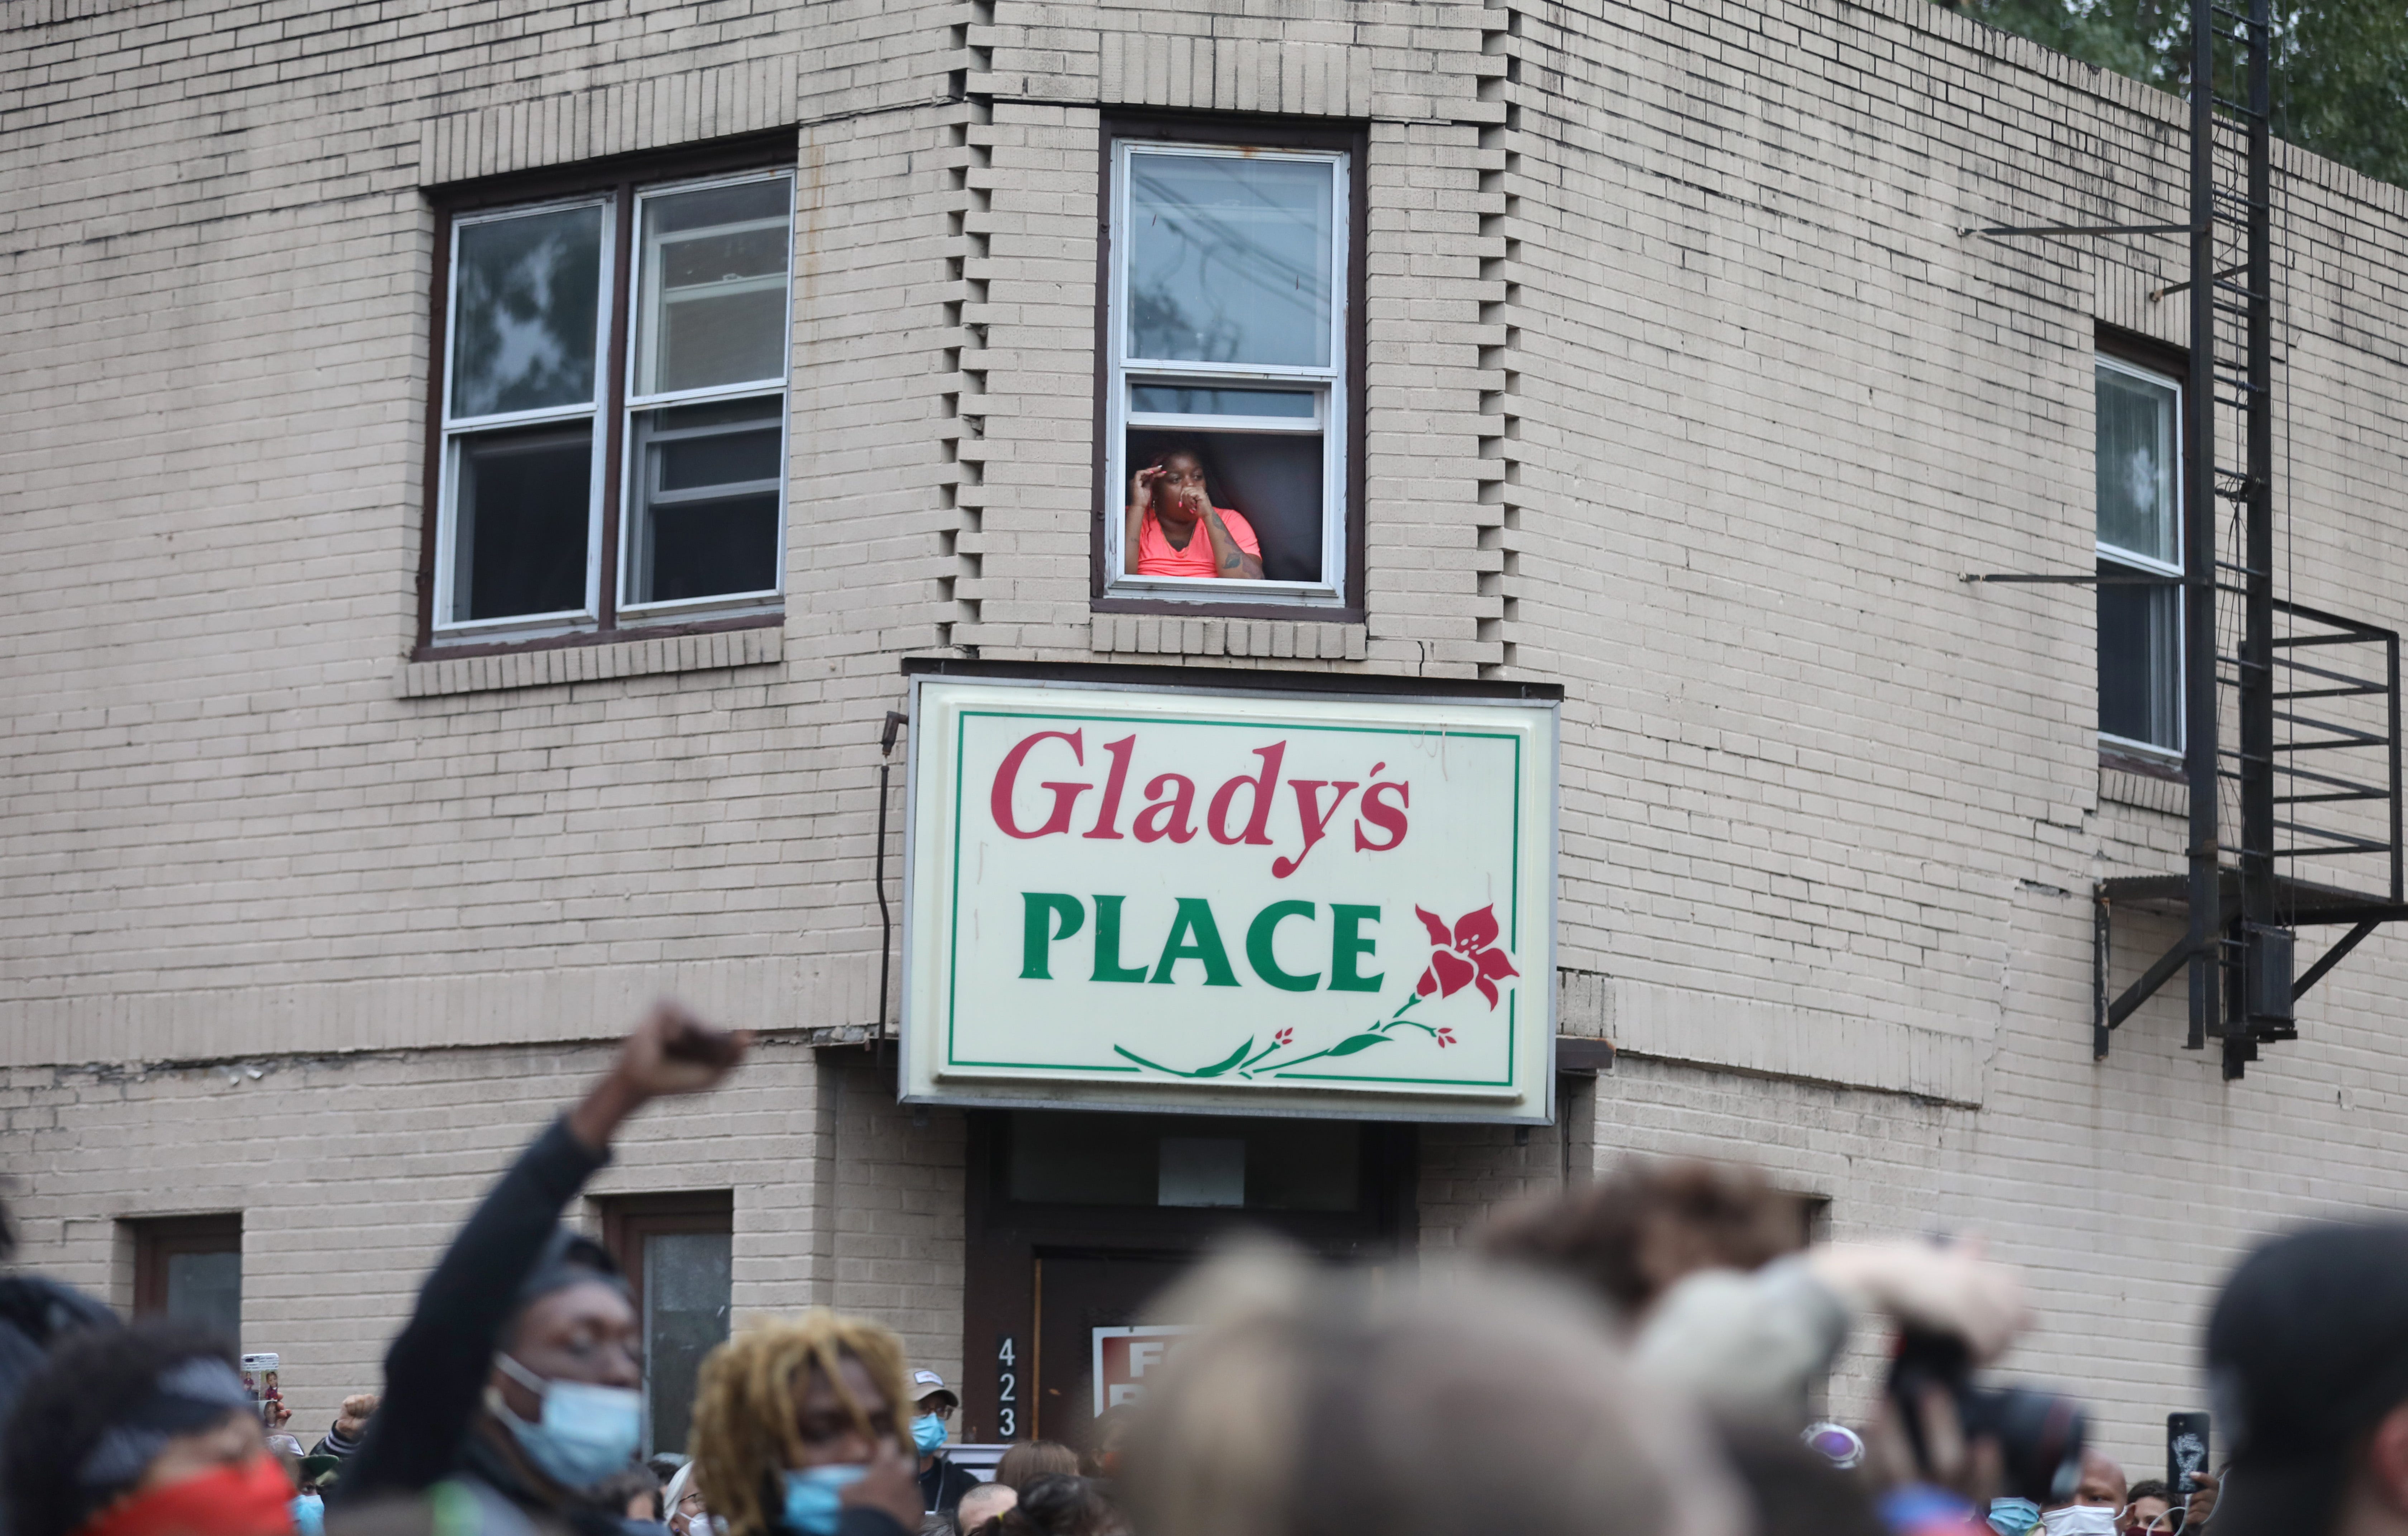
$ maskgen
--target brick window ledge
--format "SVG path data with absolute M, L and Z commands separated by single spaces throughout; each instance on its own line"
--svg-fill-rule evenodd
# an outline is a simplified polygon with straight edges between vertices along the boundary
M 406 662 L 398 679 L 401 697 L 423 697 L 609 680 L 628 677 L 779 664 L 782 662 L 784 631 L 781 622 L 747 627 L 619 640 L 604 643 L 553 646 L 459 657 L 440 657 Z
M 1092 649 L 1103 653 L 1339 660 L 1363 660 L 1368 647 L 1366 624 L 1274 619 L 1216 618 L 1096 613 L 1092 622 Z

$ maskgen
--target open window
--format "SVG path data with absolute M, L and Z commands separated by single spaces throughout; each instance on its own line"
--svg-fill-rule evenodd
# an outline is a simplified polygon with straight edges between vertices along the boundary
M 2172 375 L 2103 353 L 2096 359 L 2097 421 L 2096 454 L 2100 734 L 2103 747 L 2151 763 L 2172 765 L 2184 751 L 2183 688 L 2183 595 L 2181 384 Z
M 514 200 L 486 190 L 444 212 L 436 308 L 442 366 L 431 466 L 436 504 L 424 569 L 427 645 L 509 643 L 775 615 L 782 592 L 793 177 L 781 168 L 667 174 L 543 180 Z
M 1343 131 L 1254 136 L 1229 125 L 1188 122 L 1174 133 L 1154 125 L 1124 126 L 1109 134 L 1100 472 L 1099 597 L 1154 609 L 1210 604 L 1218 611 L 1343 610 L 1358 606 L 1359 522 L 1358 138 Z

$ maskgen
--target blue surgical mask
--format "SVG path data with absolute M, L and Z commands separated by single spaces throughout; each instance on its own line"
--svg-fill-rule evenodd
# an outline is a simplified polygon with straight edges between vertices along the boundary
M 781 1524 L 798 1536 L 833 1536 L 838 1528 L 840 1506 L 839 1491 L 865 1477 L 868 1468 L 861 1464 L 836 1464 L 783 1473 L 785 1500 Z
M 918 1414 L 910 1423 L 915 1445 L 922 1455 L 931 1454 L 946 1443 L 948 1436 L 947 1428 L 942 1417 L 933 1413 Z
M 1988 1514 L 1988 1524 L 2002 1536 L 2024 1536 L 2040 1523 L 2040 1509 L 2034 1501 L 2019 1498 L 1999 1498 L 1992 1501 Z
M 496 1355 L 495 1364 L 505 1374 L 539 1396 L 542 1405 L 539 1422 L 531 1424 L 513 1414 L 496 1392 L 488 1392 L 488 1407 L 510 1432 L 530 1462 L 552 1481 L 573 1489 L 585 1489 L 629 1466 L 638 1444 L 641 1428 L 641 1398 L 634 1389 L 567 1381 L 546 1381 L 506 1355 Z
M 300 1536 L 322 1536 L 324 1526 L 323 1503 L 319 1496 L 308 1493 L 296 1494 L 292 1502 L 291 1510 L 295 1527 Z

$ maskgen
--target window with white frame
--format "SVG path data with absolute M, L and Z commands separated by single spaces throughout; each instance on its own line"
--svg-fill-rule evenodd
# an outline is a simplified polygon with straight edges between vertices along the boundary
M 1346 151 L 1123 138 L 1112 144 L 1107 332 L 1105 593 L 1111 596 L 1315 607 L 1343 605 L 1348 590 L 1350 153 Z
M 782 587 L 793 179 L 781 170 L 649 185 L 630 182 L 550 202 L 455 212 L 449 221 L 440 434 L 430 639 L 439 641 L 509 639 L 722 617 L 776 606 Z
M 2096 359 L 2098 622 L 2100 729 L 2103 744 L 2167 759 L 2183 752 L 2183 594 L 2173 580 L 2183 576 L 2181 480 L 2181 385 L 2172 377 L 2104 354 Z

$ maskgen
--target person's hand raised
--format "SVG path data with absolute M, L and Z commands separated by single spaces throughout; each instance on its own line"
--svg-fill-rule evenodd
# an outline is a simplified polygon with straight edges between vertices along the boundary
M 1134 510 L 1141 511 L 1150 500 L 1154 484 L 1168 472 L 1163 467 L 1157 465 L 1138 470 L 1132 478 L 1128 506 Z
M 665 999 L 655 1003 L 644 1020 L 627 1036 L 612 1067 L 569 1114 L 569 1127 L 581 1141 L 598 1150 L 606 1146 L 620 1123 L 652 1098 L 704 1091 L 717 1085 L 741 1061 L 752 1040 L 749 1031 L 722 1031 L 705 1024 L 675 1001 Z
M 642 1023 L 627 1037 L 613 1072 L 646 1098 L 699 1092 L 713 1087 L 739 1064 L 752 1041 L 749 1031 L 722 1031 L 704 1023 L 674 1000 L 663 999 L 655 1003 Z
M 1820 1244 L 1807 1251 L 1806 1261 L 1813 1273 L 1857 1305 L 1876 1310 L 1892 1320 L 1964 1339 L 1976 1362 L 1987 1362 L 2000 1355 L 2030 1320 L 2019 1281 L 2013 1270 L 1987 1259 L 1979 1242 L 1940 1245 L 1913 1239 Z
M 839 1506 L 869 1506 L 886 1513 L 907 1530 L 917 1531 L 924 1517 L 915 1457 L 908 1457 L 894 1440 L 881 1440 L 863 1476 L 838 1492 Z

